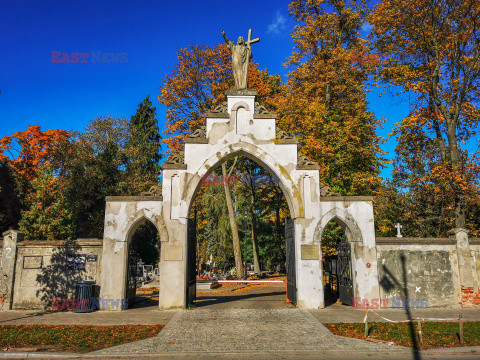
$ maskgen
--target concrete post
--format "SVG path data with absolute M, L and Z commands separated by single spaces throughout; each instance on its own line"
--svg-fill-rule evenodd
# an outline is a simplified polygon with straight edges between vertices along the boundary
M 297 308 L 315 309 L 324 308 L 324 298 L 322 278 L 323 274 L 321 247 L 319 243 L 314 243 L 309 239 L 305 239 L 305 231 L 310 221 L 304 218 L 297 218 L 295 221 L 295 252 L 296 274 L 297 300 Z
M 15 267 L 17 255 L 17 242 L 22 241 L 24 237 L 23 233 L 15 230 L 9 230 L 3 233 L 4 240 L 3 243 L 0 277 L 0 310 L 10 310 L 12 305 L 13 299 L 15 272 Z
M 119 311 L 123 309 L 119 304 L 125 301 L 127 274 L 128 246 L 128 242 L 121 239 L 112 239 L 105 236 L 103 242 L 102 265 L 102 274 L 100 292 L 100 306 L 101 310 L 110 310 Z
M 468 236 L 467 230 L 463 228 L 454 228 L 447 233 L 452 238 L 456 240 L 456 244 L 458 261 L 458 266 L 461 291 L 461 306 L 468 306 L 472 297 L 473 300 L 473 295 L 477 290 L 474 289 L 474 272 Z

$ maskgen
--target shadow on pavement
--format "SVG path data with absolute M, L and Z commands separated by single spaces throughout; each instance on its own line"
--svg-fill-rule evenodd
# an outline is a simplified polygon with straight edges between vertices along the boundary
M 273 292 L 252 294 L 234 295 L 201 295 L 197 297 L 197 302 L 195 306 L 197 308 L 218 304 L 239 301 L 246 300 L 257 299 L 261 297 L 268 297 L 285 295 L 285 291 L 275 291 Z M 267 299 L 264 301 L 272 301 L 272 299 Z

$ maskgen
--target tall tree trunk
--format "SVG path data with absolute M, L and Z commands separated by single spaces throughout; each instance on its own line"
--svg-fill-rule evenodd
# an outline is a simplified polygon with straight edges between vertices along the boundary
M 284 244 L 283 236 L 284 232 L 284 230 L 282 227 L 280 213 L 281 209 L 280 208 L 280 204 L 283 199 L 283 195 L 279 189 L 277 184 L 277 186 L 275 189 L 275 220 L 276 240 L 276 244 L 280 250 L 282 246 L 282 242 Z M 278 265 L 279 264 L 285 260 L 284 256 L 280 256 L 277 260 Z M 277 264 L 277 268 L 278 270 L 278 266 Z
M 255 192 L 255 186 L 254 171 L 252 167 L 248 167 L 247 170 L 249 178 L 249 183 L 251 199 L 250 204 L 250 210 L 252 221 L 252 242 L 254 262 L 254 272 L 260 275 L 261 271 L 259 260 L 258 250 L 257 233 L 257 226 L 255 210 L 256 199 Z
M 433 38 L 432 41 L 434 45 L 435 55 L 434 59 L 436 63 L 435 69 L 431 79 L 432 83 L 431 93 L 435 105 L 442 114 L 447 126 L 446 133 L 448 141 L 448 145 L 451 167 L 454 174 L 460 176 L 461 170 L 460 155 L 458 145 L 457 128 L 461 103 L 455 103 L 457 112 L 451 113 L 451 107 L 445 106 L 442 102 L 438 89 L 441 76 L 441 63 L 439 47 L 435 38 Z M 465 214 L 465 200 L 461 190 L 454 180 L 452 180 L 455 209 L 455 226 L 458 228 L 465 228 L 466 217 Z M 458 98 L 464 100 L 461 92 Z M 466 84 L 465 82 L 462 86 L 463 90 Z
M 254 270 L 255 274 L 260 274 L 261 272 L 258 253 L 257 231 L 257 226 L 255 210 L 254 209 L 252 205 L 251 209 L 252 225 L 252 242 L 253 250 L 254 266 Z M 252 201 L 254 201 L 254 199 L 252 196 Z
M 454 174 L 460 176 L 461 172 L 461 167 L 456 130 L 456 126 L 452 125 L 447 122 L 447 137 L 449 141 L 449 145 L 451 164 Z M 463 196 L 462 191 L 459 185 L 454 183 L 455 209 L 455 226 L 458 228 L 465 228 L 466 224 L 465 207 L 465 201 Z
M 244 277 L 242 260 L 240 243 L 239 238 L 237 225 L 231 195 L 229 183 L 229 177 L 227 171 L 226 164 L 225 162 L 220 166 L 222 167 L 223 183 L 224 188 L 226 197 L 226 201 L 229 215 L 229 219 L 232 232 L 233 246 L 236 267 L 237 277 L 242 278 Z

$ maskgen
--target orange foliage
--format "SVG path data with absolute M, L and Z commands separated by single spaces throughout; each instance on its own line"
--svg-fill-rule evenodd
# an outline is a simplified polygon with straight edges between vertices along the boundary
M 377 65 L 376 61 L 359 61 L 359 58 L 368 57 L 369 50 L 359 33 L 365 14 L 365 9 L 354 4 L 334 1 L 306 0 L 295 0 L 289 5 L 290 13 L 298 23 L 292 34 L 296 49 L 286 64 L 292 67 L 287 84 L 287 90 L 276 101 L 280 114 L 280 126 L 298 137 L 303 151 L 306 155 L 320 164 L 320 180 L 339 192 L 350 195 L 365 195 L 374 193 L 379 184 L 379 169 L 381 165 L 379 139 L 375 132 L 380 123 L 367 109 L 366 92 L 366 82 Z
M 28 126 L 27 130 L 16 132 L 12 135 L 3 137 L 0 141 L 0 161 L 8 162 L 18 175 L 21 180 L 26 183 L 31 182 L 35 177 L 41 165 L 48 163 L 54 150 L 56 145 L 61 139 L 69 136 L 68 132 L 63 130 L 52 130 L 42 131 L 37 124 L 32 126 Z M 10 157 L 5 154 L 10 152 Z
M 400 87 L 402 93 L 408 94 L 411 106 L 411 113 L 403 120 L 394 134 L 413 139 L 420 134 L 434 144 L 433 155 L 426 154 L 424 150 L 419 150 L 437 162 L 434 166 L 429 166 L 429 171 L 421 180 L 438 194 L 441 188 L 447 192 L 454 210 L 455 226 L 465 227 L 468 204 L 479 200 L 478 161 L 461 147 L 476 133 L 480 124 L 480 109 L 478 100 L 480 96 L 480 42 L 480 29 L 478 21 L 480 17 L 480 7 L 477 0 L 434 2 L 427 0 L 406 0 L 402 1 L 384 0 L 370 14 L 368 20 L 374 26 L 371 37 L 378 50 L 388 55 L 378 74 L 381 80 Z M 419 154 L 410 154 L 409 158 L 415 158 Z

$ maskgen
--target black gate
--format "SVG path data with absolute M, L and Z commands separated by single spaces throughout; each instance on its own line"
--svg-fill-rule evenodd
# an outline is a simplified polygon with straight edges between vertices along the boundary
M 287 288 L 287 298 L 290 303 L 296 304 L 296 299 L 297 291 L 296 286 L 295 255 L 295 251 L 294 220 L 289 218 L 285 219 L 285 230 L 286 252 L 286 266 Z
M 187 228 L 187 278 L 186 280 L 187 284 L 186 292 L 187 306 L 194 306 L 196 299 L 196 277 L 197 273 L 196 254 L 196 224 L 194 219 L 188 219 Z
M 137 280 L 138 270 L 137 271 L 138 265 L 139 259 L 140 259 L 137 247 L 137 244 L 131 241 L 128 248 L 128 260 L 126 292 L 126 297 L 128 302 L 128 307 L 130 307 L 135 303 L 136 299 Z
M 336 251 L 337 255 L 337 268 L 338 284 L 339 298 L 342 303 L 348 305 L 352 305 L 353 289 L 352 269 L 351 264 L 351 246 L 346 236 L 343 236 L 337 245 Z

